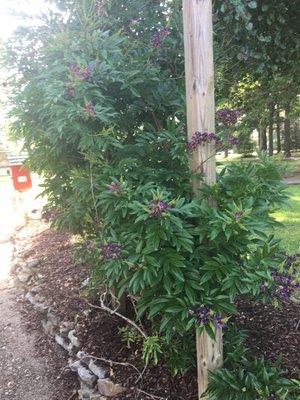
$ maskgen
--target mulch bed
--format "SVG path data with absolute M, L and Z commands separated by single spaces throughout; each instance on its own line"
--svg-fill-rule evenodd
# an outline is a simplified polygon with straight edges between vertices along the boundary
M 47 229 L 32 240 L 32 245 L 30 250 L 27 254 L 27 258 L 41 258 L 43 262 L 39 270 L 40 274 L 43 276 L 39 281 L 39 290 L 47 300 L 47 304 L 53 308 L 55 314 L 59 316 L 64 321 L 73 321 L 79 309 L 78 304 L 78 300 L 80 293 L 83 289 L 82 283 L 89 275 L 89 269 L 86 265 L 76 262 L 74 257 L 76 250 L 74 244 L 72 244 L 72 237 L 70 234 L 54 232 L 49 229 Z
M 253 305 L 248 301 L 244 300 L 239 302 L 239 309 L 240 313 L 236 320 L 238 327 L 247 331 L 247 335 L 246 345 L 251 349 L 251 353 L 258 357 L 263 357 L 271 362 L 276 362 L 280 357 L 282 360 L 282 367 L 287 377 L 292 378 L 300 379 L 300 359 L 299 355 L 300 343 L 300 305 L 290 302 L 284 304 L 281 308 L 277 308 L 271 305 L 261 304 Z
M 197 400 L 197 386 L 196 371 L 193 370 L 183 376 L 179 375 L 173 377 L 165 365 L 149 366 L 144 370 L 139 349 L 135 346 L 130 349 L 122 342 L 119 328 L 124 326 L 123 321 L 96 309 L 89 307 L 81 298 L 84 290 L 82 284 L 90 274 L 88 266 L 77 263 L 74 259 L 75 248 L 71 235 L 53 232 L 50 228 L 46 230 L 33 239 L 31 250 L 28 254 L 28 258 L 43 258 L 44 262 L 39 269 L 43 277 L 41 281 L 40 289 L 47 301 L 64 321 L 73 321 L 75 316 L 79 325 L 78 334 L 83 346 L 83 350 L 94 356 L 118 362 L 130 363 L 143 373 L 141 377 L 133 367 L 106 363 L 110 370 L 111 377 L 129 390 L 114 400 L 154 400 L 158 398 L 173 400 Z M 249 331 L 249 335 L 247 343 L 253 354 L 274 361 L 281 355 L 284 369 L 288 377 L 299 377 L 300 367 L 298 353 L 300 346 L 299 336 L 300 326 L 299 322 L 300 314 L 299 305 L 289 303 L 281 310 L 268 305 L 259 304 L 254 306 L 244 300 L 239 306 L 241 313 L 236 319 L 238 326 Z M 39 325 L 38 317 L 30 307 L 24 305 L 24 317 L 30 327 Z M 61 375 L 60 380 L 70 382 L 68 393 L 74 388 L 74 378 L 70 377 L 70 372 L 65 372 L 69 375 Z M 51 359 L 55 358 L 49 343 L 49 339 L 45 337 L 40 341 L 44 343 L 44 351 L 49 353 Z M 64 400 L 68 398 L 62 395 L 53 400 Z M 159 397 L 149 396 L 145 392 Z
M 141 375 L 131 366 L 123 367 L 111 363 L 111 376 L 115 381 L 120 383 L 128 389 L 127 393 L 117 398 L 116 400 L 134 399 L 135 400 L 152 400 L 154 398 L 138 391 L 140 390 L 158 396 L 163 399 L 178 400 L 193 400 L 198 398 L 197 391 L 197 384 L 196 371 L 194 370 L 183 376 L 179 375 L 173 377 L 165 365 L 149 366 Z M 119 332 L 119 328 L 124 326 L 123 322 L 113 316 L 107 315 L 100 311 L 92 309 L 88 319 L 84 319 L 78 323 L 82 326 L 79 332 L 79 338 L 84 345 L 83 349 L 92 356 L 99 357 L 109 360 L 120 362 L 129 363 L 136 367 L 141 373 L 144 369 L 144 365 L 141 360 L 142 355 L 138 347 L 133 345 L 129 350 L 122 341 Z M 109 367 L 109 362 L 105 365 Z

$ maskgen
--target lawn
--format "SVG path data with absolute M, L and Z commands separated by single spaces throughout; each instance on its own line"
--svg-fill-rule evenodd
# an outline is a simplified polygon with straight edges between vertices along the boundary
M 276 236 L 282 239 L 284 247 L 286 252 L 290 254 L 300 253 L 300 185 L 293 185 L 288 188 L 288 190 L 291 194 L 288 204 L 284 206 L 281 210 L 275 213 L 275 216 L 278 221 L 283 223 L 284 227 L 276 229 Z

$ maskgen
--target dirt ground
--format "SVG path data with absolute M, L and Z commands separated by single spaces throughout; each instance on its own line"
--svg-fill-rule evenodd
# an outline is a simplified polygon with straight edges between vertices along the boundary
M 7 285 L 0 290 L 0 388 L 0 399 L 13 400 L 51 400 L 54 389 L 54 383 L 49 380 L 47 376 L 47 363 L 46 359 L 36 356 L 35 345 L 36 338 L 33 334 L 29 335 L 24 329 L 19 311 L 16 305 L 16 295 L 15 290 Z

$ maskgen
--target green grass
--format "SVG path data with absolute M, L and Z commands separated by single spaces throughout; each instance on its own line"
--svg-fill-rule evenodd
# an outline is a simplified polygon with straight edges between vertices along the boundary
M 275 236 L 283 240 L 283 246 L 285 251 L 290 254 L 300 253 L 300 185 L 293 185 L 288 188 L 288 192 L 292 194 L 287 204 L 274 214 L 276 219 L 280 222 L 284 224 L 284 227 L 276 229 Z

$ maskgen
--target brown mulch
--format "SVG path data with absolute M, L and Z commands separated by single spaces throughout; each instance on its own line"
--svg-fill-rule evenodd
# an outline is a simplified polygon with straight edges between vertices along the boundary
M 236 320 L 238 327 L 247 331 L 247 336 L 246 345 L 251 349 L 251 353 L 258 357 L 263 357 L 271 362 L 276 362 L 280 357 L 282 360 L 282 367 L 287 377 L 292 378 L 300 379 L 300 359 L 299 355 L 300 343 L 300 304 L 289 302 L 285 304 L 280 308 L 274 306 L 270 304 L 251 304 L 248 300 L 239 301 L 239 309 L 240 313 Z
M 79 338 L 84 345 L 83 350 L 96 357 L 100 357 L 109 360 L 120 362 L 129 363 L 135 366 L 142 374 L 141 380 L 138 372 L 132 367 L 128 366 L 124 368 L 117 365 L 111 364 L 111 374 L 112 378 L 127 388 L 128 392 L 124 396 L 119 396 L 116 400 L 134 399 L 135 400 L 153 400 L 153 397 L 138 392 L 138 389 L 162 398 L 170 400 L 193 400 L 198 398 L 197 391 L 197 384 L 196 371 L 194 370 L 183 376 L 179 375 L 173 377 L 168 369 L 165 365 L 149 366 L 143 373 L 144 365 L 141 360 L 142 355 L 137 345 L 133 345 L 129 350 L 123 342 L 118 328 L 124 326 L 123 322 L 113 316 L 107 315 L 100 311 L 94 309 L 89 313 L 89 318 L 80 321 Z M 110 367 L 109 362 L 105 366 Z
M 46 298 L 47 302 L 53 309 L 55 314 L 59 316 L 64 321 L 73 321 L 79 310 L 79 293 L 83 290 L 82 283 L 89 275 L 89 269 L 86 265 L 76 262 L 74 257 L 76 249 L 73 243 L 71 234 L 54 232 L 49 229 L 47 229 L 32 240 L 32 245 L 30 250 L 27 254 L 27 258 L 39 258 L 44 261 L 38 271 L 43 276 L 39 280 L 38 288 L 40 293 Z
M 137 346 L 128 349 L 121 339 L 119 328 L 124 326 L 123 321 L 96 309 L 91 309 L 81 298 L 84 293 L 83 282 L 90 274 L 88 266 L 76 262 L 74 258 L 75 248 L 71 235 L 53 232 L 49 228 L 33 239 L 31 249 L 27 256 L 29 258 L 43 258 L 44 261 L 40 267 L 40 272 L 43 276 L 39 287 L 48 304 L 51 304 L 56 313 L 65 321 L 73 321 L 75 316 L 78 322 L 78 335 L 83 345 L 83 350 L 94 356 L 114 361 L 130 363 L 143 372 L 141 377 L 133 367 L 127 367 L 106 363 L 112 379 L 126 387 L 128 391 L 122 396 L 118 396 L 115 400 L 152 400 L 156 398 L 143 392 L 169 400 L 197 400 L 197 388 L 196 371 L 193 370 L 183 376 L 179 375 L 173 377 L 165 365 L 150 366 L 143 371 L 144 367 L 141 361 L 141 353 Z M 284 309 L 280 310 L 271 306 L 259 305 L 254 306 L 246 302 L 240 302 L 241 315 L 236 319 L 239 327 L 247 329 L 249 333 L 248 345 L 254 354 L 260 357 L 264 355 L 268 360 L 273 361 L 280 355 L 283 359 L 283 366 L 288 377 L 295 377 L 299 375 L 299 360 L 296 354 L 300 347 L 299 336 L 300 326 L 296 326 L 300 317 L 298 305 L 288 304 Z M 39 319 L 30 306 L 23 304 L 24 317 L 30 329 L 39 329 L 40 323 Z M 56 356 L 52 350 L 55 346 L 41 333 L 42 352 L 49 353 L 50 359 L 55 361 Z M 74 376 L 69 372 L 63 372 L 58 381 L 65 381 L 71 385 L 66 390 L 71 394 L 74 387 Z M 64 396 L 53 399 L 66 400 Z

